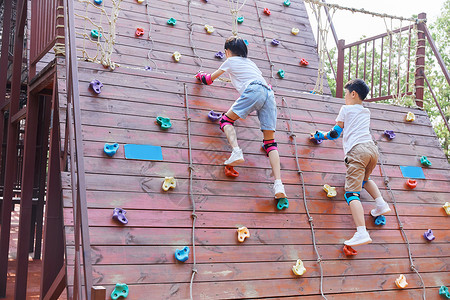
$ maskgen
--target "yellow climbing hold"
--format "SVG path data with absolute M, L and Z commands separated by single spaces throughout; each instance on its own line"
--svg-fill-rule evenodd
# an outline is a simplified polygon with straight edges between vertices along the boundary
M 141 4 L 145 1 L 143 0 L 137 0 L 138 3 Z
M 172 56 L 173 56 L 173 57 L 176 62 L 179 62 L 181 58 L 181 54 L 177 51 L 175 51 Z
M 325 184 L 323 187 L 323 189 L 326 193 L 327 191 L 327 197 L 335 197 L 337 194 L 336 188 L 334 187 L 329 186 L 331 185 Z
M 446 202 L 443 206 L 444 209 L 448 216 L 449 214 L 450 216 L 450 203 L 448 202 Z
M 244 243 L 245 238 L 249 238 L 250 237 L 250 233 L 247 227 L 240 227 L 237 229 L 238 237 L 238 241 L 242 243 L 243 241 Z
M 162 187 L 164 191 L 168 191 L 171 188 L 175 188 L 176 186 L 176 181 L 174 177 L 165 177 L 165 179 L 163 183 Z
M 406 281 L 406 277 L 402 274 L 395 280 L 395 285 L 396 283 L 397 287 L 402 288 L 402 289 L 407 287 L 408 285 L 408 283 Z
M 292 28 L 291 33 L 295 35 L 297 35 L 299 32 L 299 28 L 294 28 L 296 27 Z
M 303 275 L 306 271 L 306 269 L 303 264 L 302 260 L 298 259 L 296 263 L 297 264 L 292 267 L 292 270 L 294 274 L 299 276 Z
M 214 32 L 214 30 L 215 30 L 213 26 L 209 25 L 206 24 L 205 27 L 204 27 L 207 32 L 208 33 L 210 34 Z
M 414 113 L 410 112 L 408 112 L 406 116 L 406 121 L 411 122 L 415 120 L 415 116 Z

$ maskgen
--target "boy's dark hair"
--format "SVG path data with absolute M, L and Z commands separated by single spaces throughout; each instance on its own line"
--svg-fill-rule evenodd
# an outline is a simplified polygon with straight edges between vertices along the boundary
M 242 38 L 231 36 L 226 40 L 224 48 L 230 50 L 234 55 L 239 56 L 246 58 L 248 53 L 248 51 L 247 46 Z
M 359 96 L 361 100 L 364 100 L 366 97 L 369 91 L 369 88 L 365 82 L 361 79 L 354 79 L 349 81 L 345 84 L 344 89 L 348 90 L 350 94 L 353 91 L 355 91 Z

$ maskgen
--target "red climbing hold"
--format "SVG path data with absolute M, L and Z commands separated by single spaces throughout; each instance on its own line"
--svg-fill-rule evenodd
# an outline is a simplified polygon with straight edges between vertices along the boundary
M 144 29 L 142 28 L 137 28 L 135 34 L 137 35 L 135 36 L 140 36 L 144 35 Z
M 264 13 L 267 15 L 271 15 L 271 12 L 269 8 L 264 8 Z
M 239 173 L 232 167 L 234 166 L 227 166 L 229 165 L 225 166 L 225 175 L 231 177 L 238 177 L 239 175 Z
M 357 255 L 357 251 L 352 248 L 352 247 L 345 245 L 343 249 L 343 252 L 348 256 L 352 256 Z
M 410 189 L 414 189 L 417 185 L 417 181 L 412 179 L 408 179 L 406 182 L 406 184 Z
M 303 57 L 300 61 L 300 65 L 303 66 L 308 66 L 309 64 L 308 60 L 307 62 Z

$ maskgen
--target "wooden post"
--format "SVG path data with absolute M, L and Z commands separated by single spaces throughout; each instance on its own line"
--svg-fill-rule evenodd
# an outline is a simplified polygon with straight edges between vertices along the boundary
M 336 88 L 336 98 L 343 98 L 343 89 L 344 81 L 343 83 L 344 73 L 343 75 L 344 69 L 344 59 L 345 61 L 344 52 L 345 40 L 339 40 L 338 43 L 338 56 L 337 67 Z
M 416 92 L 415 93 L 416 103 L 419 107 L 423 107 L 424 85 L 424 80 L 423 73 L 424 75 L 425 55 L 425 43 L 426 45 L 425 36 L 425 24 L 420 22 L 417 26 L 418 32 L 418 37 L 417 44 L 418 42 L 416 57 L 416 63 L 415 84 L 415 88 Z M 426 19 L 426 13 L 421 13 L 417 16 L 420 21 Z
M 91 291 L 91 300 L 105 300 L 106 298 L 106 291 L 105 287 L 101 286 L 92 286 Z

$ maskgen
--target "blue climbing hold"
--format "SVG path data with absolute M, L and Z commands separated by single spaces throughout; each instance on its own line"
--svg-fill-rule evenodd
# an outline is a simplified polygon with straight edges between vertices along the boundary
M 104 0 L 94 0 L 94 3 L 98 5 L 101 5 L 103 1 Z
M 244 38 L 244 42 L 248 47 L 249 43 L 246 39 L 245 40 Z
M 450 293 L 447 287 L 443 285 L 442 285 L 439 290 L 439 295 L 441 295 L 447 298 L 448 299 L 450 299 Z
M 119 147 L 119 144 L 117 143 L 111 144 L 105 143 L 104 148 L 104 153 L 110 157 L 114 156 L 114 154 L 118 151 Z
M 175 254 L 175 258 L 179 261 L 184 262 L 189 258 L 189 254 L 190 250 L 188 246 L 185 246 L 182 250 L 176 249 Z
M 386 219 L 384 215 L 379 215 L 381 216 L 376 217 L 375 221 L 375 225 L 386 225 Z
M 281 210 L 286 208 L 286 210 L 289 206 L 289 202 L 287 198 L 282 198 L 278 199 L 275 200 L 278 200 L 277 207 L 278 210 Z

